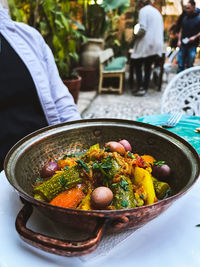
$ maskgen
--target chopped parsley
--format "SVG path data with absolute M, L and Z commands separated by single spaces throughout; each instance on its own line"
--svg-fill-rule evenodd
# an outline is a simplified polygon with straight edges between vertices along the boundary
M 107 174 L 105 170 L 111 169 L 113 166 L 112 161 L 112 157 L 108 157 L 107 159 L 106 157 L 106 160 L 102 162 L 96 162 L 91 164 L 93 165 L 91 165 L 93 169 L 95 169 L 99 170 L 102 174 L 102 175 L 107 177 L 110 178 L 111 178 L 109 174 L 108 173 Z
M 123 179 L 122 178 L 119 184 L 120 184 L 120 185 L 124 190 L 125 191 L 129 191 L 128 185 L 129 185 L 127 181 Z
M 154 165 L 157 166 L 157 165 L 161 166 L 165 164 L 165 161 L 154 161 Z
M 66 165 L 64 169 L 67 170 L 70 168 L 67 166 Z
M 106 147 L 105 150 L 106 152 L 110 152 L 110 150 L 111 152 L 110 147 Z
M 37 182 L 42 181 L 42 178 L 37 178 L 36 180 Z
M 135 159 L 135 156 L 130 152 L 127 153 L 128 157 L 129 157 L 133 159 Z
M 74 152 L 76 153 L 69 154 L 65 154 L 62 159 L 64 159 L 70 157 L 70 158 L 73 157 L 79 157 L 85 154 L 82 152 Z
M 114 183 L 113 182 L 112 187 L 116 187 L 118 184 L 119 183 Z
M 144 195 L 142 194 L 140 194 L 140 198 L 144 199 Z
M 79 166 L 84 168 L 86 171 L 87 172 L 89 173 L 89 167 L 88 166 L 83 160 L 79 159 L 75 162 L 79 165 Z
M 66 185 L 68 181 L 66 181 L 68 180 L 63 177 L 62 176 L 59 180 L 59 181 L 63 188 L 64 186 L 64 189 Z
M 122 200 L 121 205 L 126 208 L 127 206 L 128 208 L 128 202 L 124 200 Z

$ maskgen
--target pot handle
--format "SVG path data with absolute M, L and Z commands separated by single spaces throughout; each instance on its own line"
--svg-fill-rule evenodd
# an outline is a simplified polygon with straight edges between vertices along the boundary
M 92 236 L 85 240 L 79 241 L 74 241 L 58 239 L 41 234 L 33 231 L 26 227 L 26 224 L 31 215 L 33 211 L 32 205 L 25 201 L 25 204 L 18 214 L 15 223 L 16 229 L 21 238 L 26 242 L 31 245 L 44 251 L 63 256 L 81 256 L 89 253 L 93 251 L 97 246 L 100 241 L 104 231 L 106 224 L 106 220 L 101 218 L 98 220 L 96 228 Z

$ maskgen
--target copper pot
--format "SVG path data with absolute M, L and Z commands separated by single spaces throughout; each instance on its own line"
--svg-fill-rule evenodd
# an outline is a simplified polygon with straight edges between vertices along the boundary
M 9 152 L 5 160 L 4 168 L 8 180 L 24 201 L 24 206 L 17 216 L 16 221 L 16 230 L 24 241 L 42 250 L 65 256 L 78 256 L 86 254 L 94 250 L 100 241 L 102 236 L 105 231 L 112 232 L 117 232 L 127 229 L 137 229 L 159 215 L 164 211 L 177 199 L 187 192 L 196 181 L 199 175 L 200 169 L 199 158 L 197 153 L 191 145 L 180 137 L 162 128 L 139 122 L 135 122 L 126 120 L 110 119 L 91 119 L 65 123 L 44 128 L 29 135 L 17 143 Z M 53 157 L 57 158 L 64 154 L 71 152 L 86 150 L 93 144 L 98 143 L 102 146 L 107 142 L 111 140 L 125 139 L 129 140 L 135 153 L 152 155 L 159 160 L 165 160 L 170 166 L 172 170 L 172 174 L 169 182 L 175 195 L 151 205 L 125 210 L 98 210 L 86 211 L 62 208 L 38 201 L 33 198 L 32 184 L 40 174 L 41 166 Z M 72 226 L 79 230 L 80 228 L 90 233 L 89 239 L 76 242 L 58 239 L 34 232 L 27 228 L 26 224 L 33 210 L 33 206 L 53 220 L 64 223 L 68 226 Z

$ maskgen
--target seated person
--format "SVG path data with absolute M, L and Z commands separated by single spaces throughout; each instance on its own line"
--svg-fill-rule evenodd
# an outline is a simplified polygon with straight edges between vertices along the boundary
M 26 24 L 12 21 L 9 16 L 7 10 L 2 8 L 0 3 L 0 115 L 1 119 L 0 144 L 0 170 L 2 170 L 4 159 L 8 151 L 15 143 L 28 134 L 43 127 L 67 121 L 81 119 L 73 99 L 67 88 L 61 80 L 51 51 L 38 31 Z

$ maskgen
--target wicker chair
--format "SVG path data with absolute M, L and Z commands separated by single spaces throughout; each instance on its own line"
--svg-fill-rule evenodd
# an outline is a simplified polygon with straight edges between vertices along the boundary
M 161 106 L 161 113 L 170 113 L 183 111 L 185 114 L 192 115 L 200 116 L 200 66 L 195 66 L 197 67 L 192 67 L 181 72 L 174 77 L 167 86 L 162 97 Z

